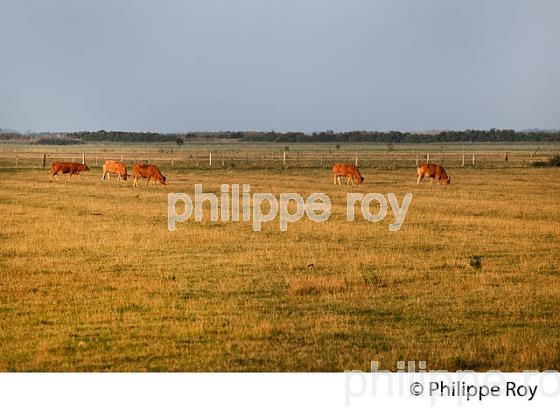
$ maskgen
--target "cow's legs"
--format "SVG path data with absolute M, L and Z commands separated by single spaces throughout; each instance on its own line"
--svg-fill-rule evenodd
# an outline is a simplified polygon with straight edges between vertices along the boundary
M 433 186 L 434 178 L 431 178 L 430 187 L 432 187 Z
M 337 176 L 335 173 L 333 176 L 334 185 L 338 184 L 337 183 Z
M 150 176 L 147 177 L 147 182 L 146 184 L 148 187 L 150 180 L 151 177 Z
M 133 187 L 137 187 L 138 175 L 134 175 Z
M 423 178 L 423 174 L 419 174 L 417 180 L 417 185 L 420 185 L 421 181 Z

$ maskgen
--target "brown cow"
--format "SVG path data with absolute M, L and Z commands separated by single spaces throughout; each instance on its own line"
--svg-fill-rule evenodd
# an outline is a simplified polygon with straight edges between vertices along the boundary
M 423 177 L 426 176 L 431 178 L 430 186 L 432 185 L 434 180 L 438 180 L 438 184 L 450 185 L 451 178 L 447 174 L 443 167 L 437 164 L 430 164 L 420 164 L 417 169 L 417 185 L 419 185 Z
M 110 182 L 110 174 L 117 174 L 117 180 L 120 180 L 121 178 L 126 181 L 128 177 L 126 166 L 125 162 L 121 162 L 110 160 L 106 160 L 103 165 L 103 169 L 102 182 L 105 178 L 105 175 Z
M 154 184 L 156 180 L 162 185 L 166 185 L 166 177 L 162 176 L 161 172 L 157 166 L 149 164 L 137 164 L 133 166 L 133 173 L 134 181 L 133 186 L 136 187 L 138 186 L 138 177 L 147 178 L 147 186 L 152 178 L 154 180 Z
M 362 183 L 364 180 L 357 166 L 349 164 L 337 163 L 333 165 L 332 173 L 334 178 L 334 184 L 340 184 L 340 176 L 347 177 L 347 186 L 351 180 L 353 185 L 355 181 L 358 184 Z
M 70 174 L 68 179 L 71 179 L 71 176 L 75 174 L 79 176 L 81 171 L 89 171 L 88 165 L 72 162 L 53 162 L 51 165 L 51 174 L 50 179 L 51 181 L 54 175 L 58 180 L 58 173 L 60 172 L 63 174 Z

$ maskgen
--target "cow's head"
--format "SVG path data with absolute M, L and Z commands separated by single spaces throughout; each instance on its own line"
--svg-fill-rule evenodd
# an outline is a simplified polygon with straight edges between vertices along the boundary
M 448 175 L 447 178 L 443 180 L 444 185 L 450 185 L 451 179 Z
M 160 175 L 159 179 L 159 183 L 162 185 L 166 185 L 166 177 L 161 175 Z
M 356 175 L 354 178 L 354 180 L 356 183 L 357 184 L 361 184 L 364 180 L 363 176 L 360 175 Z
M 122 179 L 126 181 L 128 179 L 129 175 L 130 174 L 126 173 L 122 175 Z
M 88 166 L 84 164 L 82 167 L 83 172 L 84 171 L 88 171 L 90 170 Z

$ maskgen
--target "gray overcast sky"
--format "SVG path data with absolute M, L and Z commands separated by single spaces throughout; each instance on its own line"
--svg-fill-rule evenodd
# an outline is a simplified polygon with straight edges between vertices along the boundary
M 0 127 L 35 131 L 110 130 L 180 131 L 199 130 L 389 130 L 560 127 L 560 1 L 556 0 L 188 0 L 148 1 L 128 0 L 0 0 Z

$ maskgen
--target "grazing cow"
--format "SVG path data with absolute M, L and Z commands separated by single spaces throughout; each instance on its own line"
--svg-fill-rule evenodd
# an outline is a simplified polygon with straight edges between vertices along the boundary
M 162 185 L 166 185 L 166 177 L 162 176 L 161 172 L 157 166 L 149 164 L 137 164 L 133 166 L 133 173 L 134 181 L 133 186 L 136 187 L 138 186 L 138 177 L 147 178 L 147 186 L 152 178 L 154 180 L 154 184 L 156 180 Z
M 103 165 L 103 169 L 102 182 L 105 178 L 105 175 L 110 182 L 110 174 L 117 174 L 117 180 L 120 180 L 121 178 L 126 181 L 128 177 L 126 166 L 125 162 L 121 162 L 110 160 L 106 160 Z
M 340 176 L 347 177 L 347 186 L 351 180 L 353 185 L 355 181 L 358 184 L 362 183 L 364 180 L 357 166 L 349 164 L 337 163 L 333 165 L 332 171 L 334 179 L 334 184 L 340 184 Z
M 419 185 L 423 177 L 426 176 L 431 178 L 430 186 L 432 185 L 434 180 L 438 180 L 438 184 L 450 185 L 451 178 L 447 174 L 443 167 L 437 164 L 422 164 L 418 166 L 417 171 L 417 185 Z
M 89 171 L 88 165 L 72 162 L 53 162 L 51 165 L 51 174 L 50 179 L 51 181 L 54 175 L 58 180 L 58 173 L 60 172 L 63 174 L 69 174 L 70 179 L 74 174 L 79 176 L 81 171 Z

